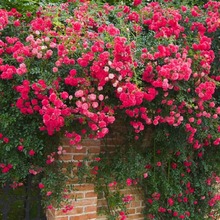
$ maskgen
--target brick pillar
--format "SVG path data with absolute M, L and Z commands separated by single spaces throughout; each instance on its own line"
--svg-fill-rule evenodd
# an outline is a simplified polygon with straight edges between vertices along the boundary
M 78 184 L 74 186 L 74 190 L 71 195 L 72 201 L 72 205 L 74 206 L 73 210 L 63 214 L 62 210 L 57 210 L 53 209 L 48 211 L 47 214 L 47 219 L 50 220 L 86 220 L 90 219 L 91 220 L 95 220 L 97 217 L 97 195 L 94 191 L 94 185 L 92 184 L 84 184 L 80 185 Z
M 97 199 L 97 194 L 94 191 L 94 184 L 77 184 L 77 178 L 74 182 L 74 187 L 73 191 L 70 196 L 70 203 L 74 206 L 73 210 L 67 213 L 55 209 L 47 211 L 47 220 L 93 220 L 97 219 L 102 220 L 107 220 L 107 216 L 98 216 L 97 212 L 101 207 L 106 205 L 104 198 L 99 196 Z M 84 158 L 88 158 L 88 162 L 102 151 L 114 151 L 116 145 L 121 145 L 127 142 L 126 130 L 123 123 L 119 122 L 119 123 L 112 126 L 111 131 L 104 140 L 93 140 L 87 139 L 83 140 L 82 145 L 82 149 L 78 150 L 75 146 L 69 146 L 68 141 L 65 139 L 63 142 L 63 147 L 66 153 L 61 156 L 62 161 L 71 162 L 76 165 L 80 162 L 82 162 Z M 121 191 L 123 195 L 131 194 L 133 198 L 133 201 L 127 205 L 128 214 L 127 219 L 130 220 L 140 220 L 144 219 L 142 212 L 144 208 L 144 204 L 143 199 L 140 192 L 134 187 L 129 187 Z M 151 129 L 146 132 L 145 142 L 144 140 L 143 149 L 149 145 L 151 139 L 152 133 Z
M 54 209 L 47 211 L 47 219 L 50 220 L 93 220 L 97 219 L 97 195 L 94 191 L 94 184 L 77 184 L 77 179 L 73 182 L 75 182 L 73 192 L 69 195 L 71 204 L 74 206 L 73 210 L 67 213 L 63 213 L 62 210 L 58 210 Z M 84 158 L 88 158 L 88 163 L 91 158 L 100 153 L 100 140 L 94 140 L 86 139 L 82 141 L 82 149 L 78 150 L 75 146 L 71 146 L 68 144 L 68 140 L 65 139 L 63 142 L 63 148 L 67 152 L 60 157 L 65 162 L 73 162 L 73 166 L 83 161 Z
M 121 190 L 121 193 L 125 195 L 129 195 L 128 194 L 132 195 L 133 199 L 127 206 L 128 218 L 126 218 L 130 220 L 132 219 L 139 220 L 143 220 L 144 218 L 143 211 L 145 207 L 143 199 L 143 195 L 142 195 L 140 190 L 137 188 L 132 186 L 125 189 Z

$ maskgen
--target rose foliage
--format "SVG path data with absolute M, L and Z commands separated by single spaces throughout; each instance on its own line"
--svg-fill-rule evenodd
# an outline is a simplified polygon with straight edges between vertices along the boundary
M 125 176 L 128 185 L 139 183 L 143 187 L 146 200 L 146 219 L 169 219 L 176 218 L 201 219 L 205 216 L 213 219 L 218 213 L 217 206 L 220 196 L 215 190 L 219 181 L 218 159 L 220 143 L 220 129 L 219 120 L 220 110 L 218 92 L 220 77 L 217 62 L 219 62 L 219 50 L 215 47 L 220 31 L 220 2 L 210 1 L 201 8 L 184 6 L 174 7 L 172 3 L 161 4 L 154 2 L 145 5 L 138 1 L 130 7 L 123 4 L 113 6 L 83 1 L 70 1 L 59 6 L 51 6 L 41 7 L 36 14 L 23 19 L 21 14 L 15 9 L 10 10 L 0 9 L 0 148 L 0 180 L 3 185 L 10 182 L 14 188 L 22 185 L 27 175 L 40 176 L 40 180 L 36 180 L 47 205 L 66 190 L 61 183 L 63 176 L 59 162 L 56 158 L 63 153 L 63 148 L 58 143 L 63 136 L 69 139 L 70 145 L 80 146 L 82 138 L 86 136 L 92 139 L 102 139 L 108 134 L 110 125 L 117 121 L 117 115 L 121 115 L 128 120 L 138 145 L 146 129 L 152 126 L 154 133 L 152 145 L 144 150 L 145 169 L 140 176 Z M 103 160 L 97 162 L 95 177 L 100 175 L 98 168 Z M 117 183 L 118 177 L 111 173 Z M 67 211 L 71 208 L 67 206 L 63 211 Z M 125 218 L 124 213 L 121 218 Z

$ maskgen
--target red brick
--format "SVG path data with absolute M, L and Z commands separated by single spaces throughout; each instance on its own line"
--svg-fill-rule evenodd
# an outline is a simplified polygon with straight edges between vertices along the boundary
M 141 201 L 133 201 L 130 203 L 130 207 L 141 207 Z
M 141 214 L 137 214 L 133 215 L 129 215 L 128 217 L 128 220 L 133 219 L 137 220 L 138 219 L 144 219 L 144 216 Z
M 87 148 L 84 146 L 83 145 L 81 149 L 78 149 L 74 147 L 72 151 L 74 153 L 87 154 Z
M 86 220 L 84 215 L 79 215 L 81 216 L 71 216 L 70 215 L 69 220 Z
M 83 145 L 81 146 L 90 146 L 88 147 L 93 146 L 100 146 L 101 145 L 101 141 L 99 140 L 84 139 L 81 144 Z
M 73 153 L 71 154 L 75 153 L 86 154 L 87 152 L 87 148 L 82 146 L 82 149 L 78 149 L 74 146 L 64 146 L 63 149 L 64 151 L 65 149 L 66 153 Z
M 85 192 L 85 197 L 88 198 L 95 198 L 93 197 L 97 198 L 97 193 L 93 192 L 87 192 L 86 194 Z
M 135 208 L 131 209 L 127 209 L 128 214 L 135 214 L 135 210 L 136 212 Z
M 63 146 L 63 151 L 64 149 L 66 153 L 72 153 L 72 148 L 69 146 Z
M 84 209 L 85 213 L 95 212 L 95 214 L 97 210 L 97 206 L 95 205 L 91 206 L 89 206 L 85 207 L 85 211 Z
M 73 216 L 72 218 L 72 216 L 68 219 L 71 220 L 87 220 L 96 219 L 97 215 L 97 214 L 92 213 L 90 214 L 83 215 L 77 216 Z
M 97 215 L 96 213 L 93 213 L 85 215 L 87 216 L 87 219 L 96 219 Z
M 72 193 L 71 192 L 70 197 L 76 199 L 80 199 L 85 198 L 85 193 L 81 192 L 78 192 L 76 191 Z
M 92 184 L 83 184 L 79 185 L 75 185 L 75 187 L 74 188 L 78 191 L 94 191 L 94 185 Z
M 75 155 L 74 153 L 73 158 L 73 160 L 81 161 L 87 156 L 85 155 Z
M 100 153 L 100 147 L 89 147 L 88 152 L 89 154 L 93 153 L 97 154 Z
M 75 201 L 75 206 L 82 206 L 93 205 L 97 203 L 97 199 L 80 199 Z
M 75 206 L 74 207 L 72 210 L 67 213 L 63 213 L 63 211 L 61 210 L 57 210 L 56 212 L 56 216 L 59 217 L 72 215 L 81 214 L 83 213 L 83 207 L 79 207 Z M 72 204 L 74 205 L 74 203 Z
M 67 161 L 72 160 L 73 155 L 71 154 L 64 154 L 59 157 L 61 161 L 62 160 Z

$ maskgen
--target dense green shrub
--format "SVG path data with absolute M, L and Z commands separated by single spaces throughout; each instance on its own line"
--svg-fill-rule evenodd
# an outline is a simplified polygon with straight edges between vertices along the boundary
M 3 8 L 9 10 L 13 8 L 14 8 L 23 15 L 25 16 L 27 12 L 31 13 L 35 13 L 40 6 L 45 6 L 48 4 L 58 4 L 66 2 L 65 0 L 2 0 L 0 3 L 0 8 Z

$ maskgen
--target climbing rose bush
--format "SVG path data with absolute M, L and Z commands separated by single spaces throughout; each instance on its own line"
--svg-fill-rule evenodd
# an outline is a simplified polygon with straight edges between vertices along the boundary
M 209 215 L 209 211 L 213 210 L 210 216 L 219 214 L 214 210 L 219 198 L 215 190 L 219 172 L 214 165 L 215 161 L 210 161 L 209 152 L 216 154 L 220 145 L 219 124 L 220 107 L 217 94 L 220 79 L 218 71 L 212 71 L 212 65 L 219 60 L 219 52 L 213 48 L 214 35 L 219 32 L 219 18 L 220 3 L 210 0 L 203 8 L 182 6 L 175 8 L 171 3 L 161 4 L 154 2 L 142 6 L 142 1 L 134 1 L 131 7 L 121 4 L 114 6 L 107 4 L 102 5 L 83 1 L 69 1 L 57 7 L 49 5 L 45 8 L 41 7 L 35 15 L 31 15 L 26 19 L 15 9 L 8 11 L 0 8 L 0 72 L 1 112 L 0 139 L 1 149 L 0 153 L 1 183 L 12 182 L 21 183 L 27 175 L 40 176 L 39 187 L 48 206 L 53 199 L 53 196 L 66 191 L 61 186 L 62 172 L 53 165 L 59 166 L 58 156 L 63 153 L 63 148 L 54 140 L 64 136 L 69 139 L 69 143 L 80 148 L 81 140 L 86 136 L 92 139 L 103 139 L 109 132 L 109 126 L 116 121 L 116 115 L 125 115 L 134 132 L 134 139 L 138 141 L 146 129 L 151 125 L 161 136 L 153 143 L 160 143 L 163 149 L 161 154 L 165 161 L 155 161 L 156 145 L 150 150 L 146 158 L 145 181 L 154 186 L 156 179 L 146 178 L 150 173 L 161 173 L 161 167 L 165 170 L 170 166 L 181 175 L 185 168 L 189 180 L 195 181 L 190 168 L 193 163 L 195 174 L 203 175 L 199 170 L 201 164 L 206 171 L 197 184 L 198 192 L 191 183 L 183 184 L 179 178 L 174 184 L 180 184 L 178 199 L 176 192 L 168 196 L 162 191 L 154 191 L 148 201 L 147 218 L 159 219 L 165 216 L 171 218 L 190 218 L 190 216 Z M 167 138 L 171 135 L 166 129 L 183 134 L 182 142 L 174 146 L 175 141 L 169 146 L 159 141 Z M 183 190 L 189 190 L 188 194 L 197 207 L 188 213 L 188 198 L 183 197 Z M 172 209 L 175 199 L 185 200 L 176 209 Z M 200 200 L 193 201 L 202 188 L 203 195 Z M 174 158 L 179 151 L 184 153 L 180 160 Z M 207 190 L 203 178 L 210 179 Z M 209 207 L 206 213 L 199 212 L 205 206 Z M 152 201 L 160 201 L 157 205 Z M 64 210 L 71 209 L 68 205 Z M 172 146 L 172 150 L 165 152 Z M 57 171 L 60 176 L 54 175 Z M 172 140 L 177 139 L 173 135 Z

